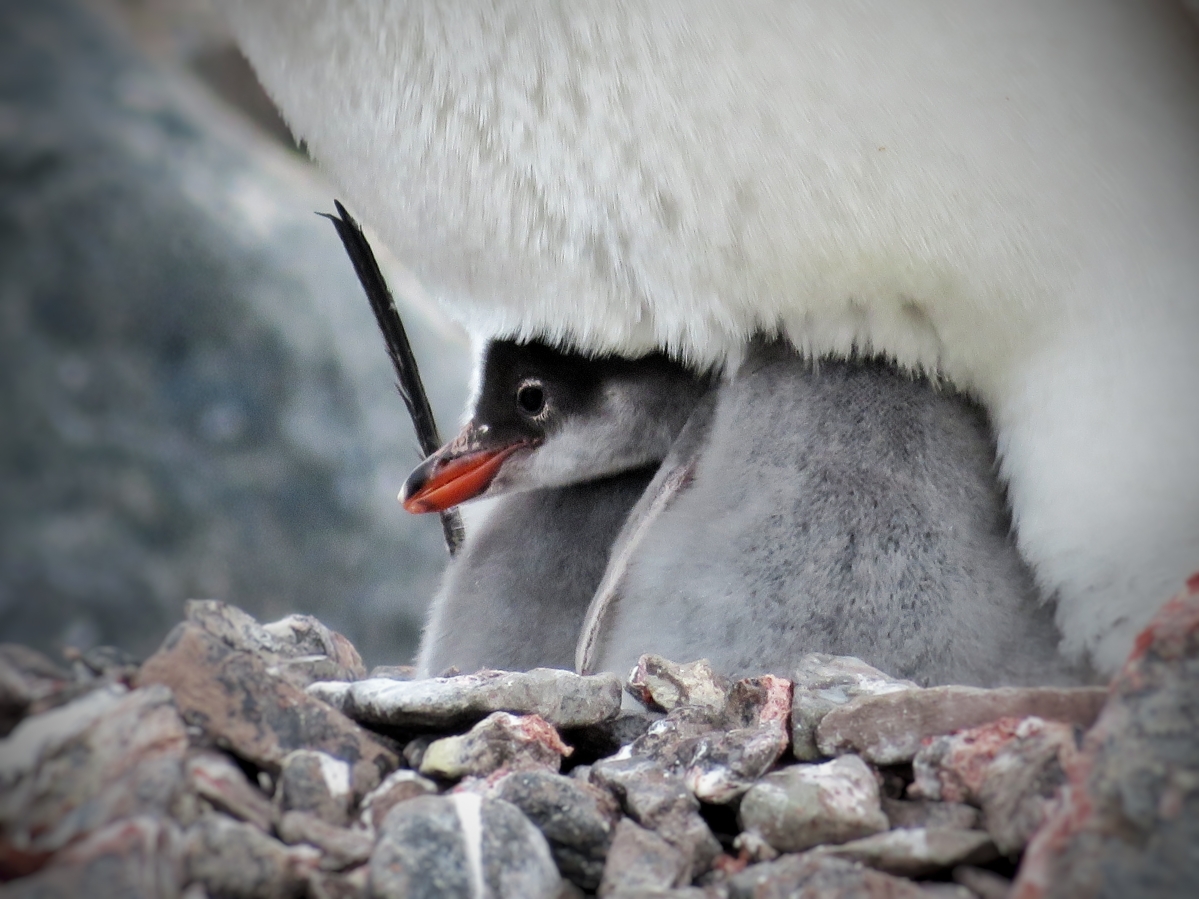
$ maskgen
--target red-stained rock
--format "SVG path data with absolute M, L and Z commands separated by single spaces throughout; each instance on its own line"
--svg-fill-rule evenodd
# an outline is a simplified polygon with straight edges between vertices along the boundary
M 830 711 L 823 718 L 817 731 L 817 741 L 822 752 L 828 755 L 856 752 L 875 764 L 888 765 L 912 760 L 926 739 L 984 725 L 1001 718 L 1023 718 L 1033 716 L 1088 728 L 1094 721 L 1108 696 L 1105 688 L 1061 688 L 1049 687 L 988 689 L 959 686 L 942 686 L 923 689 L 913 689 L 881 695 L 864 695 Z
M 4 891 L 5 899 L 74 899 L 86 896 L 138 899 L 173 899 L 178 896 L 183 878 L 181 860 L 181 835 L 173 822 L 157 817 L 140 816 L 113 822 L 58 853 L 51 864 L 37 874 L 7 886 Z
M 556 730 L 538 715 L 519 716 L 504 712 L 495 712 L 477 724 L 465 735 L 447 737 L 429 744 L 423 755 L 420 765 L 421 774 L 454 780 L 467 776 L 485 777 L 497 771 L 544 770 L 558 772 L 563 758 L 573 751 L 563 743 Z
M 352 786 L 356 795 L 363 795 L 399 764 L 396 755 L 335 709 L 309 695 L 283 677 L 271 674 L 261 654 L 234 649 L 193 622 L 184 622 L 169 634 L 160 650 L 142 665 L 137 683 L 169 685 L 186 720 L 202 728 L 215 741 L 257 765 L 277 774 L 287 753 L 297 749 L 315 749 L 352 764 Z
M 125 693 L 122 688 L 110 687 L 35 719 L 26 719 L 9 740 L 2 764 L 3 792 L 0 799 L 0 855 L 12 863 L 29 862 L 29 855 L 54 851 L 114 821 L 143 814 L 166 815 L 183 787 L 183 760 L 189 744 L 185 727 L 175 708 L 169 690 L 158 686 Z
M 1086 899 L 1090 897 L 1178 897 L 1199 895 L 1199 724 L 1199 578 L 1192 578 L 1183 592 L 1164 606 L 1138 638 L 1128 661 L 1112 683 L 1111 696 L 1094 727 L 1085 735 L 1082 750 L 1066 767 L 1067 784 L 1047 820 L 1030 843 L 1013 889 L 1013 899 Z

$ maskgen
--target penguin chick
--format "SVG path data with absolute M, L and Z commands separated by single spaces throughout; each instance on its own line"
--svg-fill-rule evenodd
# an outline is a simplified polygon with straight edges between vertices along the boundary
M 543 343 L 496 340 L 488 345 L 481 360 L 478 396 L 471 417 L 458 435 L 414 470 L 405 483 L 399 498 L 407 511 L 417 513 L 440 511 L 474 498 L 540 488 L 577 484 L 659 463 L 710 383 L 660 352 L 634 359 L 611 356 L 589 357 L 577 352 L 557 350 Z
M 658 354 L 638 359 L 589 358 L 536 343 L 494 341 L 484 350 L 474 411 L 461 434 L 414 470 L 400 497 L 409 512 L 438 511 L 479 496 L 499 496 L 482 525 L 469 532 L 461 554 L 451 562 L 431 607 L 416 666 L 427 677 L 454 666 L 465 673 L 487 667 L 521 671 L 536 667 L 571 667 L 583 617 L 603 574 L 613 540 L 700 397 L 709 391 L 711 381 Z
M 679 440 L 689 446 L 670 455 L 614 545 L 612 566 L 590 609 L 579 647 L 579 670 L 624 673 L 646 652 L 677 659 L 708 658 L 719 671 L 735 677 L 772 672 L 787 677 L 801 654 L 813 651 L 855 656 L 892 674 L 924 684 L 956 683 L 977 685 L 1075 683 L 1089 676 L 1059 654 L 1060 632 L 1012 538 L 991 432 L 984 410 L 964 397 L 877 360 L 807 362 L 783 342 L 756 341 L 736 375 L 717 391 L 714 408 L 698 407 L 700 437 L 690 423 Z

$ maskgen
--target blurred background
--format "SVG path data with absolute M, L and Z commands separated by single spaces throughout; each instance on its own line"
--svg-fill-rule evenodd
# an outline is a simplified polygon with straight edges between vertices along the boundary
M 190 597 L 225 599 L 268 621 L 293 611 L 311 612 L 352 639 L 370 664 L 407 662 L 415 650 L 424 609 L 446 559 L 437 519 L 405 515 L 394 498 L 419 453 L 367 302 L 330 224 L 313 213 L 331 210 L 336 192 L 307 161 L 204 0 L 0 0 L 0 642 L 22 642 L 50 652 L 113 643 L 140 657 L 152 652 Z M 440 315 L 411 276 L 374 243 L 400 304 L 444 435 L 455 430 L 464 403 L 469 363 L 467 339 Z

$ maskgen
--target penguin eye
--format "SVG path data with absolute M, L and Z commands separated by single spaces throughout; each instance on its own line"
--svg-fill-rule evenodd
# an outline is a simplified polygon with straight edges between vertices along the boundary
M 540 381 L 530 379 L 522 382 L 517 391 L 516 400 L 518 406 L 522 412 L 529 416 L 534 417 L 540 416 L 544 411 L 546 406 L 545 391 Z

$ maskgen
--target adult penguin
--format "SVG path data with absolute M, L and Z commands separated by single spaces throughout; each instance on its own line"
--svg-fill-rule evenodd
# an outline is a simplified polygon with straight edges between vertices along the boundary
M 317 2 L 313 0 L 223 0 L 242 45 L 296 133 L 398 255 L 479 337 L 518 336 L 630 355 L 662 349 L 694 364 L 728 364 L 753 332 L 778 332 L 807 357 L 883 355 L 907 369 L 936 374 L 982 402 L 995 426 L 1019 544 L 1045 600 L 1053 600 L 1067 649 L 1110 671 L 1121 662 L 1140 626 L 1199 563 L 1199 192 L 1199 38 L 1181 3 L 1164 0 L 861 1 L 675 0 Z

